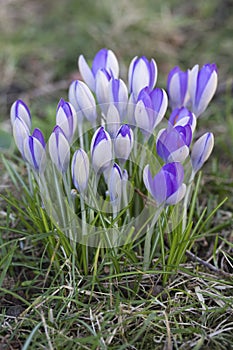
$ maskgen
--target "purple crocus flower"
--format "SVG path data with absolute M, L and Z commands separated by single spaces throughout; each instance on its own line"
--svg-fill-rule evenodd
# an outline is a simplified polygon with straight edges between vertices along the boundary
M 88 183 L 89 173 L 89 160 L 88 156 L 84 150 L 82 149 L 78 149 L 74 154 L 72 159 L 71 168 L 72 179 L 75 187 L 80 193 L 84 193 Z
M 185 107 L 180 107 L 182 108 L 175 108 L 172 112 L 169 118 L 169 122 L 170 124 L 175 126 L 180 125 L 184 126 L 187 124 L 189 124 L 190 125 L 192 129 L 192 134 L 195 130 L 196 126 L 196 118 L 194 114 L 189 110 Z
M 137 98 L 140 91 L 147 86 L 150 92 L 154 87 L 156 83 L 157 79 L 157 67 L 156 63 L 154 59 L 148 60 L 145 56 L 139 57 L 135 56 L 137 57 L 134 57 L 130 64 L 128 74 L 128 84 L 129 92 L 134 94 L 136 99 Z
M 77 113 L 78 121 L 78 122 L 82 122 L 83 117 L 84 115 L 89 122 L 93 125 L 95 124 L 97 116 L 95 99 L 87 85 L 83 82 L 78 80 L 72 82 L 69 88 L 69 100 L 74 107 Z
M 120 116 L 121 122 L 125 119 L 127 107 L 128 97 L 128 90 L 126 84 L 120 79 L 111 79 L 109 82 L 109 102 L 114 104 L 118 111 Z
M 119 129 L 114 140 L 114 145 L 115 155 L 119 160 L 123 162 L 127 160 L 129 156 L 133 146 L 133 132 L 130 127 L 126 124 L 123 124 Z
M 217 67 L 215 63 L 211 64 L 205 64 L 199 71 L 199 66 L 195 65 L 192 69 L 189 74 L 189 93 L 191 98 L 192 108 L 193 113 L 198 117 L 204 112 L 215 93 L 217 86 L 218 77 L 217 74 Z
M 77 116 L 74 108 L 71 103 L 65 101 L 65 100 L 61 99 L 57 107 L 56 118 L 56 124 L 61 128 L 69 143 L 71 144 L 76 131 L 77 125 Z
M 30 132 L 31 128 L 31 116 L 30 111 L 28 107 L 23 101 L 19 99 L 20 100 L 16 100 L 11 107 L 10 115 L 12 127 L 16 119 L 19 119 L 24 122 Z
M 68 141 L 64 134 L 63 130 L 58 126 L 55 126 L 55 127 L 50 137 L 48 142 L 49 148 L 49 153 L 52 161 L 56 166 L 59 172 L 64 173 L 67 171 L 69 165 L 70 157 L 70 146 Z
M 189 153 L 189 148 L 192 138 L 192 131 L 190 126 L 191 125 L 187 124 L 184 126 L 179 125 L 174 127 L 169 126 L 167 129 L 162 129 L 159 133 L 157 138 L 156 145 L 157 154 L 166 162 L 183 162 L 187 157 Z
M 183 71 L 177 66 L 172 69 L 168 75 L 167 85 L 167 89 L 170 103 L 172 108 L 179 108 L 183 106 L 187 106 L 188 100 L 189 102 L 188 83 L 188 71 Z
M 91 145 L 91 149 L 92 165 L 95 172 L 98 173 L 104 171 L 108 168 L 111 163 L 112 157 L 112 142 L 110 136 L 103 126 L 102 126 L 97 129 L 92 138 Z
M 201 136 L 194 144 L 192 148 L 191 156 L 191 160 L 194 174 L 200 169 L 207 160 L 209 157 L 213 149 L 214 143 L 214 137 L 212 133 L 208 132 Z
M 78 62 L 79 70 L 81 74 L 83 79 L 90 89 L 95 92 L 96 87 L 96 83 L 95 80 L 97 72 L 102 69 L 105 69 L 109 74 L 115 78 L 118 78 L 119 72 L 119 66 L 118 61 L 113 51 L 103 48 L 96 54 L 92 63 L 92 67 L 90 68 L 87 63 L 83 55 L 80 55 Z
M 157 88 L 150 92 L 150 90 L 147 86 L 146 88 L 142 89 L 138 96 L 138 100 L 135 109 L 135 118 L 136 124 L 141 130 L 145 135 L 151 134 L 156 126 L 157 126 L 164 116 L 167 109 L 168 101 L 166 92 L 163 89 Z
M 158 206 L 163 204 L 172 205 L 177 204 L 184 196 L 186 190 L 186 186 L 183 182 L 184 176 L 184 171 L 182 165 L 178 162 L 172 162 L 174 163 L 169 163 L 163 166 L 159 172 L 153 178 L 148 165 L 144 168 L 143 177 L 144 183 L 148 191 L 154 198 Z
M 24 142 L 24 152 L 25 160 L 38 172 L 43 172 L 45 168 L 46 162 L 46 154 L 45 150 L 46 146 L 45 142 L 44 137 L 40 129 L 36 128 L 34 130 L 32 135 L 27 137 Z

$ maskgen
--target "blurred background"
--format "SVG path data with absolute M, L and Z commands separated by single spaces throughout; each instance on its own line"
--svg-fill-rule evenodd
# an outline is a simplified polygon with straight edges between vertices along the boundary
M 29 105 L 32 113 L 34 126 L 41 127 L 47 136 L 54 126 L 56 106 L 61 97 L 67 99 L 68 86 L 72 80 L 78 78 L 77 59 L 81 53 L 91 62 L 96 52 L 103 47 L 112 48 L 121 63 L 121 77 L 126 78 L 129 61 L 136 55 L 144 55 L 149 58 L 154 57 L 158 65 L 159 73 L 157 86 L 165 88 L 167 73 L 177 64 L 184 70 L 196 64 L 202 65 L 209 62 L 215 62 L 219 70 L 219 83 L 218 90 L 213 101 L 199 124 L 201 129 L 208 129 L 214 132 L 218 140 L 215 152 L 216 156 L 220 155 L 223 172 L 233 160 L 232 78 L 233 74 L 232 56 L 233 46 L 233 2 L 229 0 L 167 0 L 99 0 L 95 2 L 91 0 L 1 0 L 0 13 L 0 70 L 1 74 L 0 85 L 0 149 L 7 148 L 11 131 L 9 120 L 10 105 L 20 97 Z

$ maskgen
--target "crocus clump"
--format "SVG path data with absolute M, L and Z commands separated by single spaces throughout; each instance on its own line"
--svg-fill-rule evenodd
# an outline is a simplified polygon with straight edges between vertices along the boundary
M 178 204 L 185 196 L 189 179 L 186 178 L 186 168 L 192 166 L 192 180 L 211 154 L 214 142 L 213 134 L 208 132 L 195 141 L 195 132 L 197 125 L 197 119 L 206 109 L 216 90 L 217 82 L 217 69 L 215 64 L 206 64 L 200 70 L 198 65 L 183 72 L 179 67 L 173 68 L 168 75 L 167 90 L 157 87 L 157 65 L 154 59 L 149 59 L 144 56 L 133 58 L 128 67 L 128 83 L 119 77 L 119 63 L 113 51 L 103 48 L 96 54 L 90 67 L 82 54 L 77 63 L 83 80 L 72 81 L 68 89 L 68 102 L 61 98 L 56 110 L 56 124 L 49 138 L 47 147 L 42 133 L 38 128 L 31 132 L 31 114 L 25 102 L 18 100 L 11 107 L 11 121 L 15 142 L 23 158 L 34 172 L 42 176 L 46 170 L 46 162 L 51 162 L 65 184 L 64 188 L 72 190 L 73 186 L 82 197 L 81 212 L 86 209 L 83 201 L 91 190 L 92 196 L 91 205 L 96 202 L 99 180 L 104 181 L 103 200 L 104 205 L 97 210 L 103 210 L 107 199 L 112 205 L 115 217 L 123 209 L 122 204 L 129 206 L 126 182 L 134 186 L 138 193 L 144 189 L 143 196 L 153 196 L 154 208 Z M 131 204 L 131 212 L 126 214 L 134 216 L 134 198 Z M 80 131 L 89 130 L 84 136 Z M 189 154 L 191 161 L 187 167 Z M 66 179 L 71 179 L 72 184 Z M 153 136 L 154 142 L 150 141 Z M 163 120 L 163 127 L 160 126 Z

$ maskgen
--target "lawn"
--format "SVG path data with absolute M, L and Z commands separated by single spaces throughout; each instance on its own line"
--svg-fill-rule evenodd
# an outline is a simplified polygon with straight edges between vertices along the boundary
M 211 0 L 183 1 L 174 0 L 164 1 L 139 0 L 99 1 L 82 0 L 54 1 L 5 0 L 0 9 L 0 68 L 1 72 L 0 89 L 0 326 L 0 350 L 11 349 L 134 349 L 139 350 L 148 349 L 231 349 L 233 342 L 233 177 L 233 109 L 232 32 L 233 8 L 230 1 Z M 10 107 L 16 99 L 23 99 L 31 109 L 33 127 L 40 127 L 47 141 L 54 126 L 57 104 L 62 96 L 67 101 L 68 87 L 73 80 L 81 78 L 77 65 L 78 55 L 83 54 L 89 62 L 103 46 L 114 51 L 119 60 L 122 79 L 126 80 L 129 63 L 134 56 L 154 57 L 158 67 L 158 86 L 166 89 L 167 74 L 176 64 L 185 70 L 195 65 L 216 62 L 218 69 L 218 89 L 208 108 L 197 122 L 196 139 L 209 130 L 214 134 L 215 142 L 212 154 L 195 180 L 194 190 L 188 212 L 187 225 L 183 232 L 179 224 L 169 233 L 166 224 L 166 215 L 159 220 L 152 234 L 152 239 L 144 232 L 136 240 L 128 241 L 118 247 L 90 247 L 71 241 L 46 213 L 42 205 L 36 179 L 27 175 L 28 168 L 17 150 L 13 139 L 10 121 Z M 140 206 L 144 199 L 145 186 L 141 186 L 134 195 Z M 123 220 L 127 211 L 123 210 L 116 219 Z M 103 220 L 100 214 L 94 220 Z

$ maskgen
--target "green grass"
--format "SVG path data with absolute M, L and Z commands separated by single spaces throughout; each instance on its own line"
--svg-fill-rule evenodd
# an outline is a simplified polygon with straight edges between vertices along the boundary
M 0 284 L 0 348 L 7 349 L 139 349 L 230 349 L 233 341 L 233 282 L 232 239 L 233 183 L 232 179 L 233 163 L 233 107 L 231 94 L 232 74 L 231 56 L 232 50 L 231 31 L 232 15 L 229 3 L 218 0 L 192 2 L 171 0 L 165 4 L 161 1 L 100 1 L 95 4 L 91 1 L 50 1 L 30 2 L 18 0 L 9 5 L 2 5 L 1 22 L 0 42 L 1 46 L 0 63 L 2 78 L 0 84 L 1 94 L 0 121 L 5 133 L 0 135 L 0 143 L 6 162 L 0 161 Z M 112 48 L 123 62 L 122 71 L 125 76 L 127 66 L 132 56 L 142 54 L 156 58 L 160 70 L 159 84 L 165 86 L 165 76 L 173 65 L 179 64 L 183 68 L 211 61 L 218 63 L 220 79 L 219 89 L 214 100 L 200 122 L 200 133 L 204 130 L 212 130 L 215 136 L 215 148 L 210 160 L 204 167 L 197 196 L 192 208 L 192 243 L 189 247 L 197 259 L 183 250 L 182 262 L 178 264 L 181 253 L 172 254 L 166 270 L 162 261 L 169 259 L 166 239 L 163 257 L 156 257 L 145 271 L 142 246 L 143 240 L 119 249 L 117 260 L 110 250 L 103 253 L 97 251 L 88 267 L 88 273 L 84 276 L 82 261 L 76 260 L 82 249 L 78 247 L 76 253 L 69 247 L 69 243 L 44 214 L 34 197 L 27 190 L 27 172 L 21 161 L 12 155 L 14 149 L 8 119 L 10 104 L 18 97 L 24 97 L 32 109 L 34 124 L 46 132 L 47 139 L 54 123 L 54 111 L 61 96 L 66 98 L 68 84 L 77 73 L 76 60 L 81 52 L 91 60 L 96 51 L 102 47 Z M 179 238 L 174 231 L 174 243 Z

